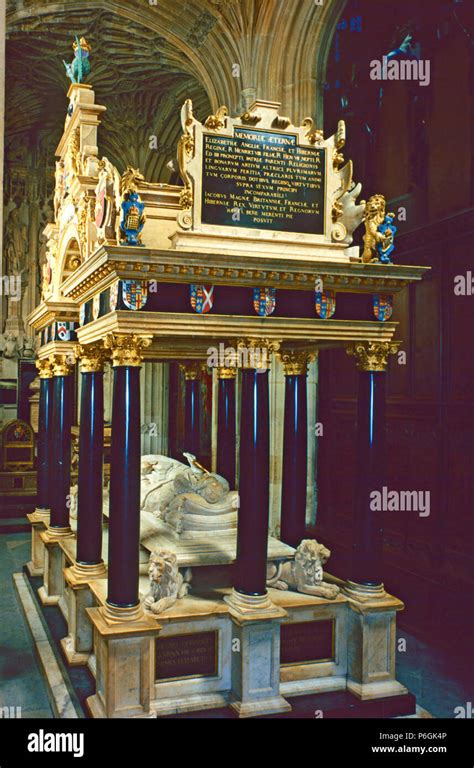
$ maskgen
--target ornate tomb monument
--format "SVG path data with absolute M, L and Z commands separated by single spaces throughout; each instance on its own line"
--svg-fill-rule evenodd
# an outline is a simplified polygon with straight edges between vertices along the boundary
M 34 531 L 33 570 L 44 550 L 42 601 L 60 606 L 69 624 L 62 646 L 69 664 L 90 664 L 97 690 L 87 702 L 93 717 L 149 717 L 229 705 L 240 718 L 289 711 L 294 695 L 345 690 L 360 699 L 404 697 L 406 690 L 395 678 L 395 621 L 404 604 L 385 591 L 379 563 L 380 529 L 369 506 L 369 491 L 383 478 L 383 409 L 386 372 L 390 356 L 398 351 L 397 324 L 391 317 L 391 296 L 423 277 L 424 268 L 392 264 L 395 227 L 379 196 L 365 204 L 350 161 L 344 161 L 345 123 L 327 139 L 308 117 L 300 127 L 279 114 L 279 104 L 257 100 L 244 114 L 232 118 L 224 106 L 200 124 L 188 100 L 182 108 L 182 134 L 177 151 L 183 185 L 149 184 L 138 170 L 128 167 L 122 176 L 108 159 L 100 156 L 96 133 L 105 107 L 96 104 L 94 90 L 79 77 L 78 50 L 89 51 L 81 37 L 72 66 L 65 129 L 57 149 L 55 220 L 46 227 L 50 268 L 44 278 L 42 301 L 28 319 L 38 335 L 40 452 L 38 508 L 30 517 Z M 307 373 L 320 348 L 345 346 L 360 370 L 358 467 L 354 556 L 350 572 L 335 576 L 324 572 L 329 551 L 305 535 L 307 448 Z M 144 361 L 178 361 L 185 367 L 185 413 L 188 465 L 164 456 L 140 456 L 140 367 Z M 270 436 L 269 371 L 277 358 L 284 367 L 285 393 L 280 538 L 269 534 Z M 195 458 L 200 370 L 222 346 L 230 352 L 215 370 L 217 405 L 216 472 L 203 468 Z M 77 500 L 71 505 L 71 415 L 76 365 L 81 383 Z M 114 373 L 109 480 L 104 490 L 104 362 L 111 361 Z M 337 294 L 355 296 L 351 317 L 338 318 Z M 364 255 L 354 243 L 354 231 L 365 222 Z M 377 296 L 377 314 L 367 320 L 365 297 Z

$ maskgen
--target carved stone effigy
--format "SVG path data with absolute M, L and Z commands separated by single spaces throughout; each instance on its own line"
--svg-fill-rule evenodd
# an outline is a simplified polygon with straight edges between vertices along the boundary
M 237 492 L 230 490 L 227 481 L 219 476 L 162 456 L 143 456 L 142 463 L 141 507 L 143 513 L 151 513 L 157 520 L 161 521 L 174 536 L 183 538 L 200 537 L 206 534 L 216 535 L 220 532 L 225 533 L 237 527 Z

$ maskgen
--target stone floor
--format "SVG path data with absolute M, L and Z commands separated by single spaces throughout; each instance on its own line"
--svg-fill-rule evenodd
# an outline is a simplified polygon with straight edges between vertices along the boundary
M 17 599 L 12 577 L 14 573 L 21 572 L 30 555 L 30 533 L 3 533 L 0 527 L 0 707 L 21 707 L 22 718 L 53 718 L 53 713 L 47 691 L 34 651 L 34 646 Z M 429 711 L 435 717 L 452 718 L 456 716 L 456 708 L 465 707 L 469 712 L 469 701 L 474 703 L 473 662 L 450 656 L 401 631 L 398 637 L 406 639 L 406 650 L 398 653 L 397 678 L 416 696 L 418 705 Z M 45 627 L 54 644 L 62 630 L 48 618 Z M 79 700 L 84 700 L 74 675 L 67 682 L 76 692 Z
M 36 660 L 33 643 L 17 599 L 12 577 L 14 573 L 22 570 L 23 566 L 30 558 L 30 533 L 12 533 L 2 534 L 0 529 L 0 707 L 21 707 L 22 718 L 53 718 L 53 712 L 49 700 L 46 686 Z

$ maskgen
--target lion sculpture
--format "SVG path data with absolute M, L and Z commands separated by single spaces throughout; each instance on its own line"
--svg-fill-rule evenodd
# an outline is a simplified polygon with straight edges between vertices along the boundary
M 323 579 L 323 566 L 328 560 L 331 554 L 330 550 L 323 545 L 314 540 L 306 539 L 301 542 L 296 551 L 294 560 L 285 561 L 278 563 L 269 563 L 267 567 L 267 586 L 282 590 L 289 590 L 330 599 L 336 598 L 340 591 L 337 585 L 325 583 Z
M 386 214 L 386 205 L 384 195 L 375 195 L 370 198 L 366 204 L 365 213 L 365 233 L 363 237 L 364 247 L 362 258 L 363 263 L 376 262 L 379 260 L 377 254 L 377 245 L 386 242 L 387 236 L 378 229 L 383 224 Z
M 173 606 L 177 600 L 185 597 L 189 593 L 192 574 L 188 567 L 183 574 L 179 571 L 177 558 L 175 554 L 167 549 L 151 553 L 149 560 L 149 567 L 150 589 L 144 600 L 143 605 L 145 609 L 153 613 L 158 614 Z

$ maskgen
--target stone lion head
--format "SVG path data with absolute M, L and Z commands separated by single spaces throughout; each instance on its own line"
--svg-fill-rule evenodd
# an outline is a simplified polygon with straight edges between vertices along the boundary
M 158 598 L 173 594 L 177 586 L 179 571 L 177 557 L 175 553 L 167 550 L 161 550 L 150 554 L 148 571 L 150 580 L 151 592 Z
M 297 569 L 304 574 L 308 580 L 307 583 L 312 583 L 313 580 L 322 581 L 323 575 L 323 565 L 327 562 L 331 555 L 331 551 L 323 545 L 314 540 L 306 539 L 301 542 L 298 547 L 295 554 L 295 564 Z

